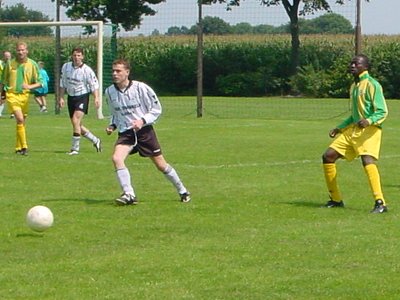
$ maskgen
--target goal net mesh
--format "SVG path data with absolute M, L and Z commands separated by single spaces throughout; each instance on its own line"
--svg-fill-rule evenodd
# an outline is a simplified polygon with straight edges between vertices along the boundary
M 101 88 L 103 93 L 105 88 L 111 84 L 111 68 L 112 62 L 116 57 L 116 48 L 111 38 L 113 29 L 112 25 L 104 25 L 100 27 L 90 22 L 59 22 L 62 24 L 54 25 L 49 22 L 41 22 L 47 24 L 35 24 L 27 22 L 16 23 L 0 23 L 0 51 L 11 51 L 13 58 L 15 55 L 15 49 L 17 41 L 22 41 L 27 43 L 29 52 L 29 57 L 37 62 L 42 61 L 50 79 L 49 84 L 49 93 L 57 95 L 59 84 L 60 68 L 66 62 L 70 61 L 72 48 L 79 47 L 84 48 L 84 62 L 92 68 L 99 79 Z M 103 117 L 102 105 L 97 114 L 99 118 Z M 60 42 L 57 44 L 57 31 L 59 32 Z M 57 101 L 55 101 L 55 112 L 58 112 Z

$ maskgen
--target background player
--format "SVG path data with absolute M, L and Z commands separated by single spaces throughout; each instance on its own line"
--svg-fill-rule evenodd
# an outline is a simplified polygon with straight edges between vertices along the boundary
M 25 123 L 29 105 L 29 98 L 31 90 L 41 87 L 43 83 L 37 63 L 28 57 L 28 47 L 26 43 L 22 42 L 18 42 L 16 48 L 16 58 L 5 65 L 2 75 L 0 86 L 0 91 L 5 90 L 6 92 L 6 99 L 9 109 L 15 117 L 16 123 L 16 145 L 15 150 L 17 154 L 26 155 L 28 154 L 28 145 L 27 143 Z M 0 100 L 0 104 L 4 102 L 4 100 Z
M 91 141 L 98 152 L 101 152 L 101 140 L 89 131 L 90 130 L 83 125 L 83 116 L 88 113 L 89 101 L 90 94 L 93 94 L 96 108 L 99 108 L 99 85 L 98 80 L 93 70 L 83 62 L 84 58 L 84 49 L 77 47 L 72 50 L 72 61 L 66 63 L 62 66 L 60 84 L 60 89 L 59 104 L 61 108 L 65 106 L 64 93 L 68 93 L 68 109 L 71 122 L 73 129 L 71 148 L 67 154 L 71 155 L 75 155 L 79 154 L 80 146 L 80 137 L 82 136 Z

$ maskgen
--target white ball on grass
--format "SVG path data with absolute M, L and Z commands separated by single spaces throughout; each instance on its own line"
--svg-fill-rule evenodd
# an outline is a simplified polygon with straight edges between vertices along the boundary
M 52 226 L 53 225 L 54 217 L 52 212 L 48 207 L 40 205 L 30 208 L 26 215 L 26 222 L 29 228 L 35 231 L 42 232 L 46 230 Z

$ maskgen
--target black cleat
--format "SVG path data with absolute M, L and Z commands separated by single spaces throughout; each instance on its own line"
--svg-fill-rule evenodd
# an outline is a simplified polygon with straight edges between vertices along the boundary
M 191 201 L 191 196 L 189 192 L 184 193 L 180 194 L 180 198 L 181 202 L 186 203 L 187 203 Z
M 138 201 L 136 197 L 130 194 L 123 193 L 119 198 L 115 199 L 115 203 L 120 206 L 129 205 L 134 205 L 138 204 Z
M 28 154 L 28 149 L 26 148 L 22 148 L 19 153 L 20 155 L 27 156 Z
M 374 208 L 369 212 L 372 213 L 384 213 L 388 211 L 386 204 L 385 206 L 382 200 L 380 199 L 378 200 L 376 200 L 375 203 Z
M 97 152 L 102 152 L 102 144 L 100 139 L 98 138 L 97 142 L 95 143 L 93 143 L 93 145 L 95 148 Z
M 329 200 L 323 207 L 329 208 L 342 207 L 342 208 L 344 207 L 344 203 L 343 201 L 339 201 L 339 202 L 333 200 Z

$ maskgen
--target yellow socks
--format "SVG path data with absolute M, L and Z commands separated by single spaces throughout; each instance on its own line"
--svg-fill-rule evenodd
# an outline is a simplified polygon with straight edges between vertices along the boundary
M 26 135 L 25 126 L 24 124 L 17 124 L 17 137 L 16 146 L 16 150 L 20 150 L 23 148 L 28 148 L 27 145 Z
M 337 176 L 336 165 L 333 163 L 324 163 L 323 166 L 324 173 L 327 186 L 330 196 L 332 200 L 338 202 L 342 201 L 342 199 L 337 183 Z
M 365 166 L 364 167 L 365 171 L 375 200 L 381 199 L 383 201 L 383 205 L 385 205 L 382 189 L 381 190 L 380 175 L 377 166 L 374 164 L 369 164 Z

